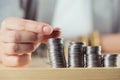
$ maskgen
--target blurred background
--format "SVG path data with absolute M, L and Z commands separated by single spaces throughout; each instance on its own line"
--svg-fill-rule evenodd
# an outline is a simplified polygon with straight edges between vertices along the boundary
M 80 37 L 81 36 L 87 36 L 93 31 L 99 31 L 100 33 L 100 35 L 112 33 L 118 33 L 120 30 L 120 21 L 119 23 L 120 15 L 120 0 L 0 0 L 0 24 L 4 18 L 11 17 L 15 17 L 29 19 L 37 21 L 44 22 L 48 23 L 54 27 L 60 27 L 62 32 L 62 37 L 66 39 L 75 39 Z M 41 47 L 36 53 L 42 53 L 40 49 L 44 50 L 46 48 L 45 44 L 42 44 Z
M 106 33 L 117 32 L 120 30 L 119 27 L 119 15 L 120 11 L 119 6 L 120 1 L 118 0 L 73 0 L 75 1 L 71 0 L 0 0 L 0 23 L 4 18 L 9 17 L 16 17 L 30 19 L 45 22 L 50 24 L 53 26 L 61 27 L 63 31 L 64 37 L 70 37 L 69 35 L 71 35 L 71 37 L 74 37 L 84 34 L 84 35 L 88 35 L 92 30 L 99 30 L 99 32 L 103 34 Z

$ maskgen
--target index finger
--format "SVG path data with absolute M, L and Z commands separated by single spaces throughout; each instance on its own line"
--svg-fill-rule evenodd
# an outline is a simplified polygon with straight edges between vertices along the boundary
M 51 34 L 53 30 L 53 28 L 49 25 L 45 23 L 39 22 L 34 21 L 30 20 L 23 19 L 10 17 L 11 18 L 7 18 L 2 22 L 1 27 L 1 29 L 2 31 L 7 30 L 22 30 L 29 31 L 42 34 Z

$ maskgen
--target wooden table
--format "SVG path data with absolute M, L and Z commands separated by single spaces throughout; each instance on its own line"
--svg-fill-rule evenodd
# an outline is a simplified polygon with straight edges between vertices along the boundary
M 59 68 L 55 69 L 51 68 L 50 67 L 48 63 L 47 59 L 33 58 L 32 62 L 28 65 L 24 67 L 20 68 L 11 68 L 5 67 L 2 65 L 0 65 L 0 80 L 120 80 L 120 68 Z

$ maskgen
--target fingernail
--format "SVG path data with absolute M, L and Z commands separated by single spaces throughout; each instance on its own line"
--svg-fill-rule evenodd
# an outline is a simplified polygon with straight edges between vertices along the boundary
M 44 26 L 43 28 L 43 32 L 49 34 L 52 32 L 52 28 L 51 28 L 48 26 Z

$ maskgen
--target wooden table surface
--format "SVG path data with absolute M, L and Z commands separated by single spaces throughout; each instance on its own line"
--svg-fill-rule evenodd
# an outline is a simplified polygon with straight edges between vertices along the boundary
M 48 65 L 48 61 L 47 59 L 43 59 L 36 57 L 38 58 L 33 58 L 33 59 L 30 64 L 24 67 L 20 68 L 13 68 L 5 67 L 2 65 L 0 65 L 0 80 L 120 80 L 120 68 L 55 68 L 57 69 L 50 68 L 49 63 Z

